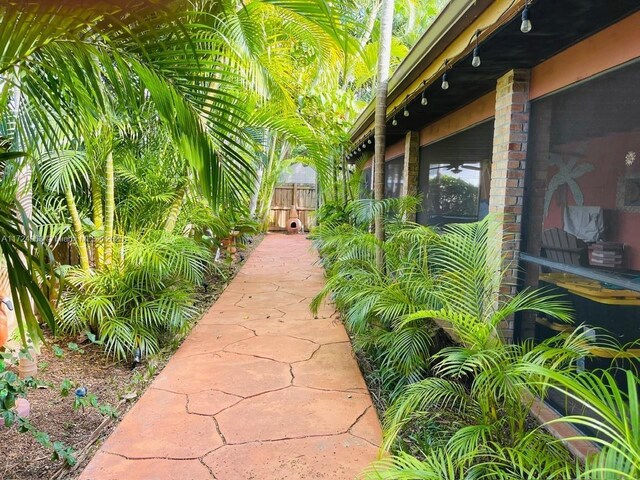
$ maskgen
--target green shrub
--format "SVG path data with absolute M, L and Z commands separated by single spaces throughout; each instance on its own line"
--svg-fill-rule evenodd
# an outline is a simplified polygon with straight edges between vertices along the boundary
M 140 237 L 125 237 L 119 247 L 120 257 L 110 267 L 86 271 L 78 267 L 67 268 L 64 274 L 65 286 L 58 313 L 60 329 L 68 333 L 77 333 L 88 329 L 102 341 L 108 354 L 120 359 L 130 356 L 136 348 L 147 354 L 156 352 L 164 335 L 180 332 L 194 315 L 194 288 L 203 281 L 207 266 L 211 259 L 211 251 L 187 238 L 155 231 Z

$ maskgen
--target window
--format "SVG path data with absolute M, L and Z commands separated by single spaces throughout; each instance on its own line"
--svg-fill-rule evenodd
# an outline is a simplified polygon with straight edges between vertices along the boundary
M 385 162 L 385 198 L 396 198 L 400 197 L 402 193 L 403 181 L 404 157 L 399 157 Z
M 493 121 L 489 121 L 424 147 L 420 149 L 419 184 L 423 197 L 423 211 L 418 213 L 418 222 L 425 225 L 440 225 L 450 223 L 459 223 L 472 222 L 484 217 L 488 212 L 490 177 L 490 163 L 493 139 Z
M 399 157 L 385 162 L 385 185 L 384 192 L 385 198 L 395 198 L 400 197 L 402 193 L 403 181 L 404 157 Z M 372 167 L 367 167 L 363 169 L 360 187 L 360 198 L 373 198 L 373 188 Z
M 367 167 L 363 169 L 361 178 L 360 189 L 360 198 L 372 198 L 372 167 Z
M 588 331 L 595 336 L 608 335 L 622 345 L 628 345 L 640 339 L 640 209 L 640 111 L 640 62 L 636 62 L 532 102 L 527 164 L 527 193 L 525 197 L 525 218 L 523 222 L 523 247 L 526 271 L 523 285 L 547 287 L 572 305 L 576 318 L 574 326 L 561 326 L 552 318 L 546 318 L 542 315 L 524 314 L 518 319 L 521 337 L 541 340 L 555 334 L 559 329 L 592 328 Z M 613 360 L 596 354 L 595 358 L 580 362 L 578 367 L 587 369 L 610 368 Z M 566 399 L 558 394 L 549 399 L 558 408 L 564 411 Z M 626 368 L 637 366 L 639 362 L 619 359 L 614 364 Z
M 453 166 L 449 164 L 430 164 L 429 169 L 429 187 L 427 199 L 427 210 L 431 216 L 452 219 L 456 218 L 465 219 L 478 219 L 480 174 L 481 164 L 477 162 L 470 164 L 465 164 Z

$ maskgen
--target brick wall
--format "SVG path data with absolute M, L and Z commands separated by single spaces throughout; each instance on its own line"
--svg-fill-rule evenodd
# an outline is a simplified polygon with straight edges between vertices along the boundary
M 490 212 L 499 216 L 502 220 L 501 230 L 496 235 L 496 241 L 501 242 L 500 249 L 507 267 L 507 273 L 500 289 L 500 295 L 510 296 L 516 293 L 518 278 L 518 255 L 522 222 L 526 156 L 529 125 L 529 70 L 512 70 L 497 80 L 496 95 L 496 103 L 490 196 Z M 513 339 L 513 319 L 509 319 L 502 326 L 502 334 L 507 341 Z

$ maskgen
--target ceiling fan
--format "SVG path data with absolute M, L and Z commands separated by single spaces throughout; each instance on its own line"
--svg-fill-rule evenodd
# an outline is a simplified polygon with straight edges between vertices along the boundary
M 466 164 L 462 164 L 454 165 L 452 164 L 446 167 L 446 168 L 452 172 L 452 173 L 457 174 L 461 173 L 463 169 L 479 171 L 481 170 L 481 167 L 477 165 L 472 165 Z
M 456 164 L 450 163 L 452 164 L 441 164 L 430 167 L 430 170 L 435 170 L 446 169 L 450 171 L 455 174 L 461 173 L 463 169 L 469 170 L 480 171 L 481 169 L 480 165 L 474 164 Z

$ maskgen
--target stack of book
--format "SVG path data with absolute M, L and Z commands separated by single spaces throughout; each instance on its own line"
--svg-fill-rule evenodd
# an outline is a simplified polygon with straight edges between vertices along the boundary
M 624 244 L 615 242 L 598 242 L 589 246 L 589 265 L 614 269 L 619 269 L 623 267 L 623 260 Z

